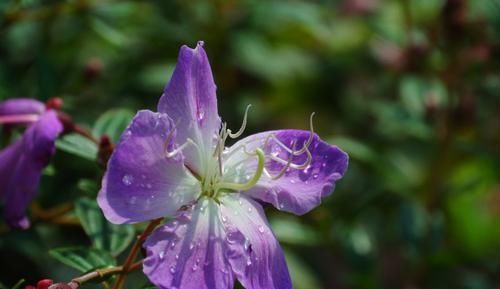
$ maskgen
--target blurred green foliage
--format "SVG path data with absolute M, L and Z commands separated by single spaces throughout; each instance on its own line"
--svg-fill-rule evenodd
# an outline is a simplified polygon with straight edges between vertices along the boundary
M 307 128 L 309 113 L 316 111 L 315 130 L 325 139 L 341 147 L 350 154 L 350 168 L 334 193 L 318 208 L 304 216 L 298 217 L 268 210 L 272 225 L 285 250 L 296 289 L 359 288 L 444 288 L 491 289 L 500 287 L 500 4 L 497 0 L 408 0 L 266 1 L 248 0 L 204 1 L 6 0 L 0 2 L 0 100 L 15 97 L 35 97 L 42 100 L 58 95 L 65 100 L 64 110 L 99 136 L 104 133 L 116 140 L 135 110 L 145 108 L 154 109 L 163 88 L 174 68 L 178 50 L 183 43 L 194 47 L 197 40 L 204 40 L 218 87 L 220 113 L 231 127 L 238 127 L 247 104 L 253 103 L 247 133 L 287 127 Z M 81 273 L 67 268 L 50 257 L 48 251 L 55 248 L 94 245 L 96 253 L 105 243 L 88 238 L 81 228 L 69 225 L 55 226 L 37 218 L 33 210 L 34 226 L 28 231 L 1 232 L 0 240 L 0 282 L 9 287 L 23 277 L 31 284 L 44 277 L 66 282 Z M 58 153 L 43 178 L 37 203 L 42 210 L 73 202 L 82 196 L 95 198 L 103 171 L 93 160 L 98 151 L 95 145 L 69 135 L 58 142 Z M 147 281 L 138 273 L 126 288 L 140 288 Z

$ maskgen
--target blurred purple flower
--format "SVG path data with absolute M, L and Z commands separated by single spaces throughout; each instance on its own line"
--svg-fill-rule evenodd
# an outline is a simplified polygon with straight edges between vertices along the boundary
M 201 41 L 195 49 L 182 46 L 175 71 L 158 104 L 158 113 L 147 110 L 139 111 L 121 138 L 110 159 L 98 198 L 98 202 L 108 220 L 114 223 L 134 223 L 167 216 L 175 218 L 156 229 L 144 244 L 147 254 L 143 265 L 145 274 L 159 288 L 175 288 L 218 289 L 232 288 L 236 277 L 246 289 L 287 289 L 292 287 L 290 278 L 283 253 L 265 217 L 261 202 L 271 203 L 280 210 L 302 215 L 320 204 L 321 199 L 332 192 L 336 181 L 342 177 L 347 167 L 349 157 L 343 151 L 322 141 L 312 131 L 290 130 L 269 131 L 246 137 L 227 149 L 224 144 L 226 139 L 239 137 L 245 128 L 246 112 L 241 129 L 235 133 L 222 124 L 217 109 L 216 88 L 206 54 Z
M 4 216 L 6 221 L 10 226 L 25 229 L 29 227 L 30 223 L 26 215 L 25 210 L 36 194 L 42 171 L 55 151 L 55 141 L 63 128 L 54 110 L 46 107 L 42 102 L 30 99 L 12 99 L 0 103 L 0 124 L 7 125 L 28 125 L 27 129 L 22 136 L 13 143 L 0 151 L 0 198 L 4 200 Z

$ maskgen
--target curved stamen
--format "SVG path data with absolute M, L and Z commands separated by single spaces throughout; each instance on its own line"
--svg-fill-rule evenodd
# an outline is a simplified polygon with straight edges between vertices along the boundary
M 280 171 L 276 176 L 272 176 L 271 174 L 266 171 L 267 175 L 273 180 L 276 180 L 282 177 L 290 167 L 292 165 L 293 155 L 291 153 L 287 163 Z M 296 142 L 295 140 L 292 145 L 292 151 L 294 151 L 295 150 Z
M 307 157 L 306 161 L 302 164 L 289 164 L 289 167 L 294 169 L 298 169 L 299 170 L 304 169 L 311 164 L 312 160 L 312 155 L 308 149 L 305 152 L 307 153 Z M 272 155 L 270 155 L 270 157 L 271 159 L 280 163 L 286 166 L 288 164 L 288 160 L 284 160 L 276 156 Z
M 167 158 L 171 158 L 173 157 L 182 151 L 189 145 L 191 144 L 192 145 L 196 148 L 198 152 L 200 152 L 200 148 L 199 147 L 192 139 L 188 138 L 185 143 L 180 146 L 174 150 L 170 152 L 169 152 L 167 148 L 165 150 L 166 156 Z
M 180 119 L 178 119 L 172 128 L 169 132 L 164 142 L 164 149 L 168 154 L 168 146 L 172 139 L 174 133 L 180 121 Z
M 315 112 L 313 112 L 310 116 L 310 134 L 308 139 L 304 144 L 302 149 L 296 152 L 296 155 L 299 155 L 305 152 L 308 148 L 312 142 L 314 137 L 313 116 L 314 118 Z
M 233 139 L 240 137 L 243 133 L 245 129 L 247 124 L 247 120 L 248 112 L 252 105 L 250 104 L 249 104 L 246 109 L 244 116 L 244 118 L 242 124 L 240 128 L 236 133 L 231 133 L 233 132 L 229 129 L 227 129 L 227 134 Z
M 259 148 L 257 148 L 255 152 L 256 156 L 258 157 L 258 161 L 257 168 L 253 177 L 246 183 L 241 184 L 237 183 L 231 183 L 223 182 L 219 183 L 216 190 L 225 189 L 237 191 L 244 191 L 249 189 L 255 185 L 258 181 L 263 173 L 265 161 L 265 156 L 263 151 Z

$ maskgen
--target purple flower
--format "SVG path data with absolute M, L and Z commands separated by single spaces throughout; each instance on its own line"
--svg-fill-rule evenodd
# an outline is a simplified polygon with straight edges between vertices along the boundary
M 4 218 L 10 226 L 26 229 L 31 224 L 26 216 L 25 210 L 36 194 L 42 171 L 55 151 L 55 141 L 63 128 L 54 110 L 46 108 L 44 104 L 38 101 L 30 99 L 12 99 L 0 103 L 0 124 L 17 124 L 28 125 L 23 135 L 7 147 L 0 151 L 0 198 L 4 200 Z
M 245 128 L 246 113 L 241 130 L 234 133 L 222 124 L 217 109 L 216 88 L 206 54 L 201 41 L 195 49 L 182 46 L 175 71 L 158 104 L 158 113 L 147 110 L 139 111 L 123 135 L 110 159 L 98 198 L 98 202 L 108 220 L 114 223 L 134 223 L 168 216 L 174 219 L 155 230 L 143 245 L 147 252 L 143 270 L 153 284 L 161 288 L 231 289 L 236 278 L 246 289 L 287 289 L 292 287 L 290 278 L 283 253 L 265 217 L 261 202 L 270 203 L 280 210 L 302 215 L 320 204 L 321 198 L 331 194 L 336 181 L 342 177 L 347 167 L 348 157 L 343 151 L 322 141 L 312 131 L 290 130 L 269 131 L 249 136 L 226 148 L 225 139 L 239 137 Z

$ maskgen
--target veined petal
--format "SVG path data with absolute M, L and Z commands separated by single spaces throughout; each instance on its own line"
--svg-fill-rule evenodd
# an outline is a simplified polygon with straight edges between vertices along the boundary
M 202 158 L 206 155 L 209 155 L 213 149 L 214 139 L 220 128 L 220 119 L 217 108 L 216 88 L 208 58 L 203 48 L 203 42 L 199 42 L 194 50 L 184 45 L 180 51 L 177 64 L 171 79 L 166 87 L 158 105 L 158 111 L 168 114 L 173 120 L 178 130 L 177 137 L 177 144 L 180 145 L 186 142 L 188 138 L 192 139 L 199 147 L 201 154 L 199 154 L 195 147 L 191 146 L 184 151 L 185 161 L 190 167 L 199 173 L 203 174 Z
M 29 127 L 20 139 L 5 149 L 0 154 L 0 196 L 5 196 L 5 208 L 4 215 L 8 224 L 14 227 L 26 228 L 30 225 L 25 213 L 26 208 L 36 195 L 42 171 L 48 163 L 55 150 L 55 140 L 61 132 L 63 128 L 54 111 L 48 111 L 41 116 L 40 120 Z
M 5 115 L 30 114 L 42 114 L 45 110 L 45 105 L 41 102 L 37 100 L 33 99 L 23 98 L 19 98 L 15 99 L 11 99 L 1 102 L 0 103 L 0 116 Z
M 182 206 L 194 200 L 200 192 L 198 181 L 188 173 L 182 162 L 182 153 L 178 152 L 177 156 L 167 157 L 167 152 L 174 149 L 173 141 L 175 137 L 172 120 L 165 114 L 144 110 L 138 112 L 120 139 L 108 163 L 107 170 L 102 182 L 102 187 L 98 197 L 98 203 L 107 219 L 113 223 L 134 223 L 166 216 L 172 216 Z
M 147 254 L 143 264 L 144 272 L 152 283 L 163 289 L 170 289 L 174 288 L 183 289 L 229 289 L 233 287 L 234 280 L 229 263 L 225 259 L 223 251 L 225 244 L 225 234 L 219 216 L 219 207 L 212 199 L 203 198 L 194 206 L 189 208 L 178 217 L 172 221 L 154 231 L 144 244 Z
M 271 230 L 264 214 L 262 207 L 256 202 L 241 194 L 228 194 L 220 199 L 221 203 L 221 213 L 224 218 L 227 232 L 226 243 L 228 247 L 226 251 L 226 256 L 235 275 L 243 286 L 247 289 L 290 289 L 292 286 L 290 277 L 283 253 L 279 244 Z
M 256 148 L 260 148 L 266 153 L 266 161 L 265 168 L 269 175 L 263 174 L 256 185 L 244 193 L 252 197 L 272 204 L 278 209 L 300 215 L 306 213 L 321 203 L 321 198 L 330 195 L 334 189 L 336 181 L 342 178 L 347 168 L 348 162 L 348 155 L 336 146 L 330 145 L 324 142 L 315 134 L 308 147 L 309 155 L 305 151 L 298 155 L 292 155 L 291 150 L 295 142 L 295 151 L 300 151 L 309 140 L 310 132 L 299 130 L 276 130 L 252 135 L 234 144 L 229 150 L 225 162 L 226 176 L 234 182 L 241 182 L 253 174 L 257 165 L 256 158 L 245 153 L 243 147 L 249 152 L 253 152 Z M 289 160 L 292 165 L 283 172 Z

